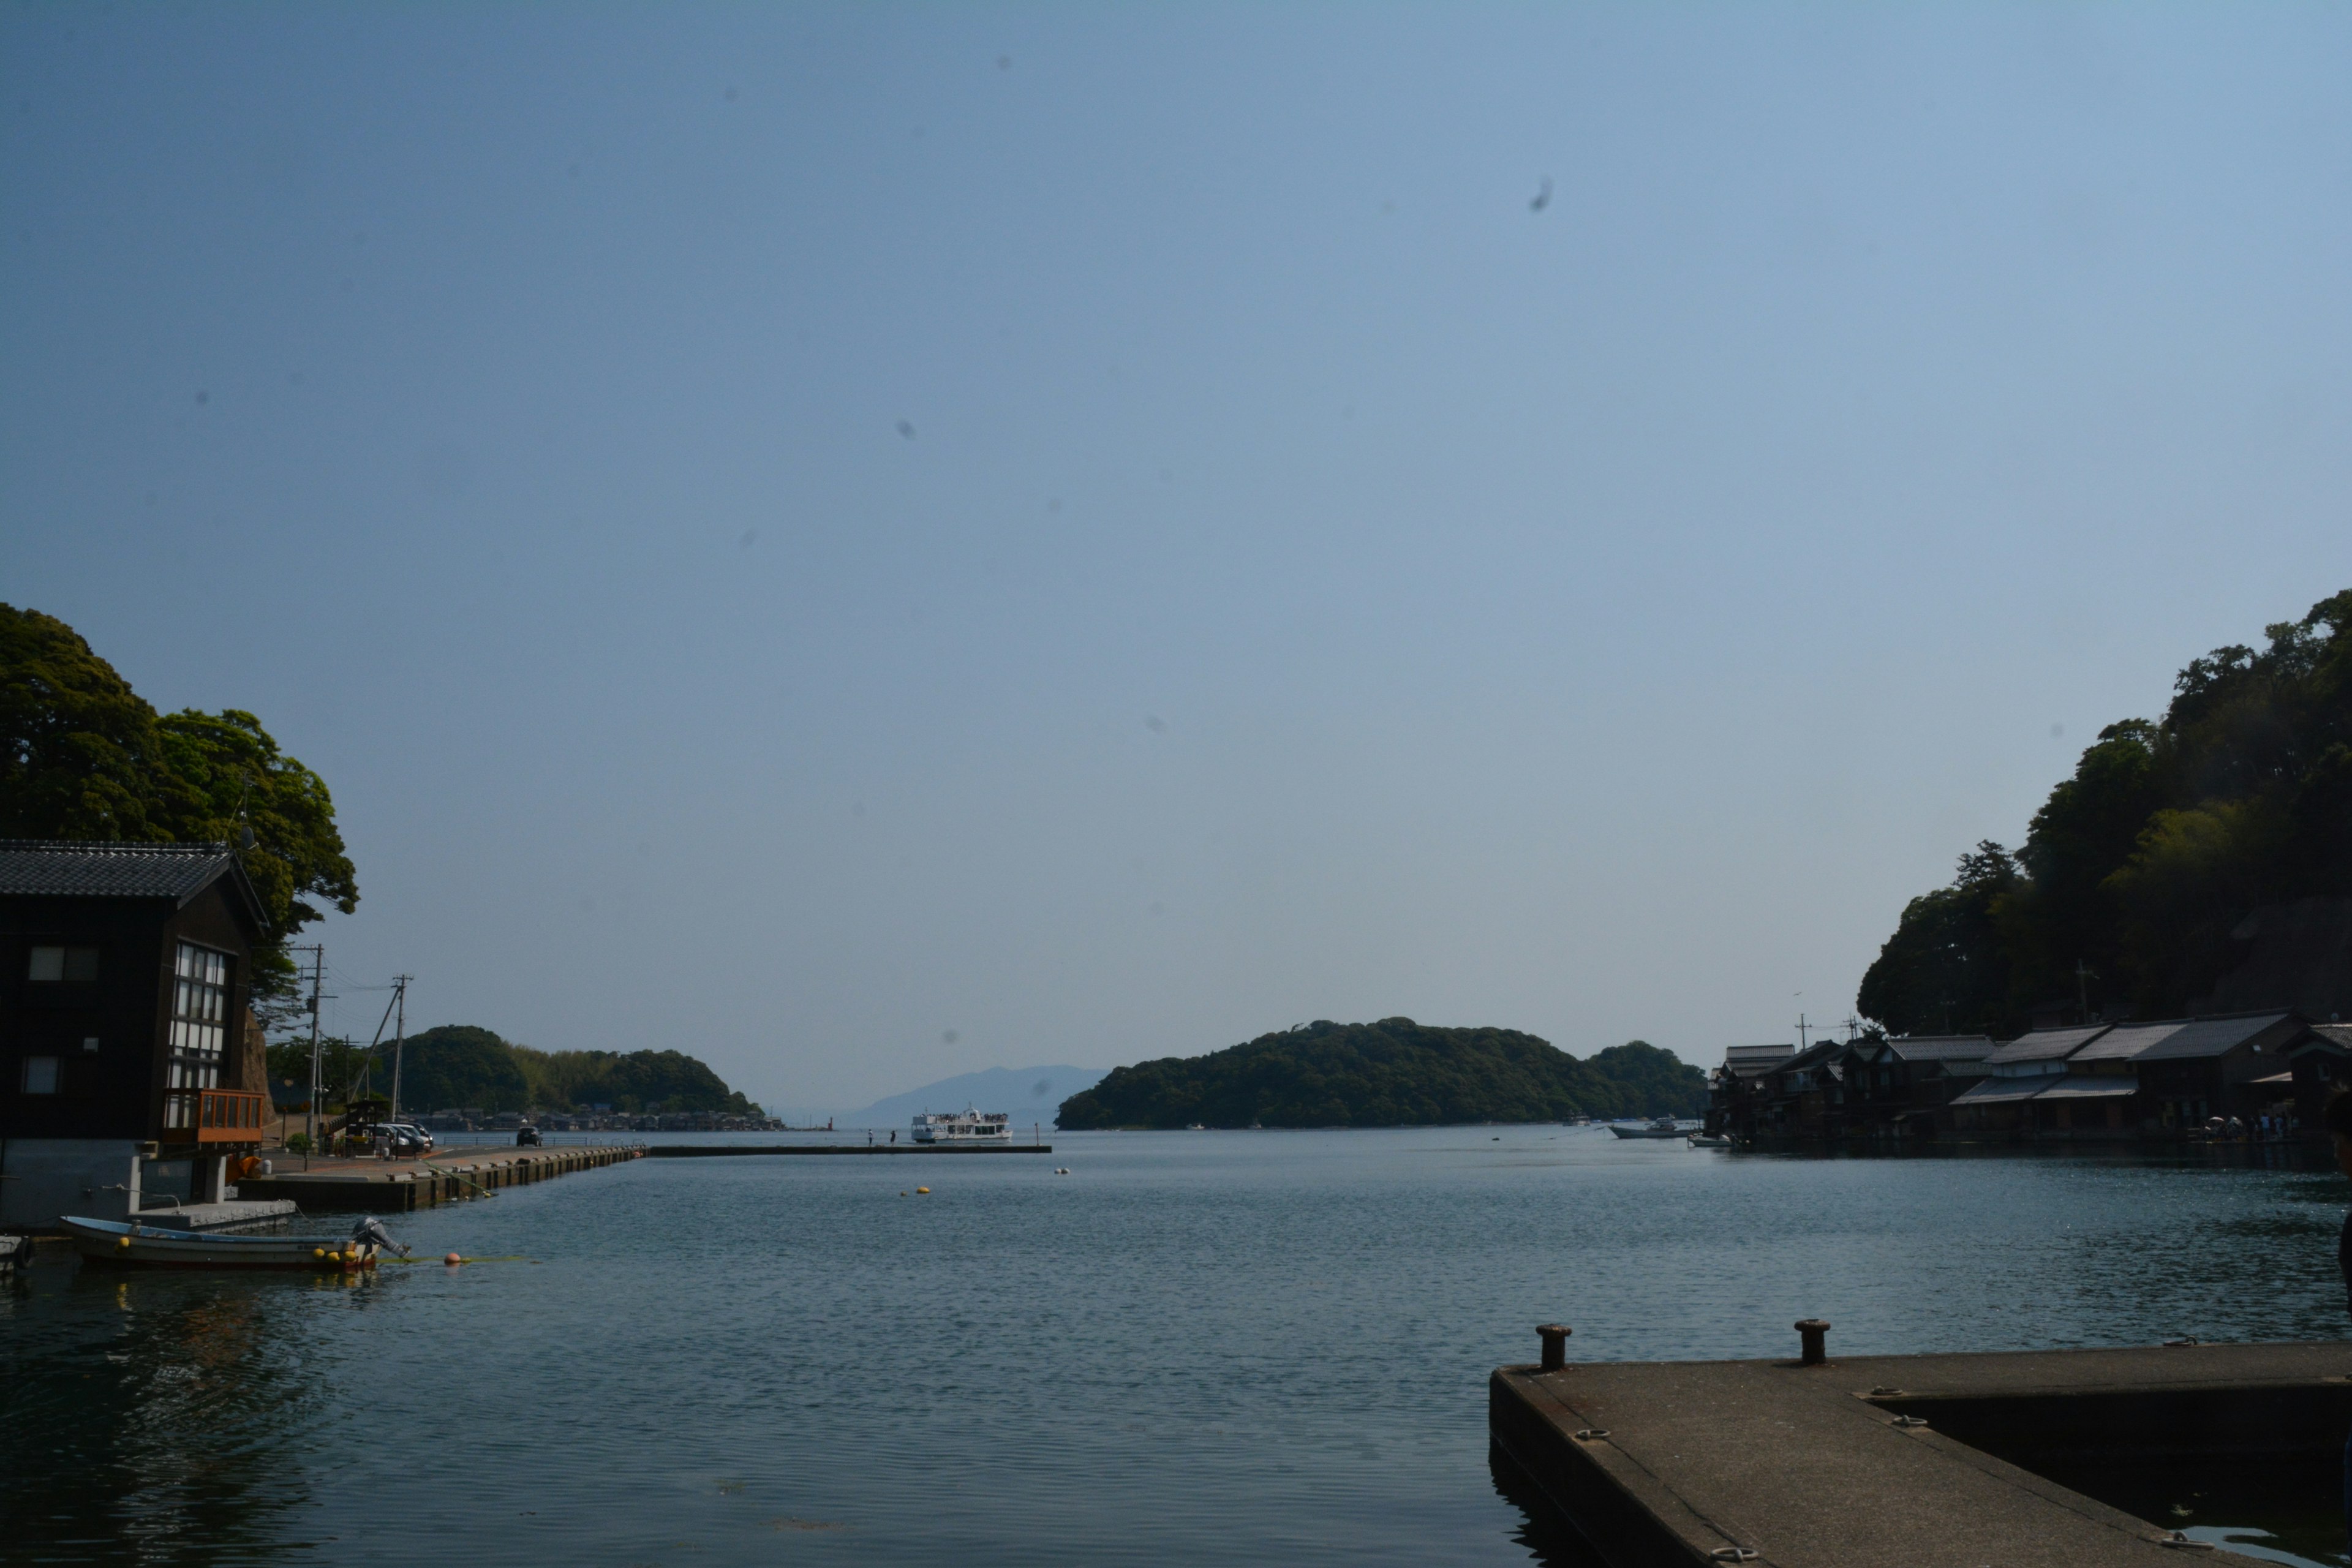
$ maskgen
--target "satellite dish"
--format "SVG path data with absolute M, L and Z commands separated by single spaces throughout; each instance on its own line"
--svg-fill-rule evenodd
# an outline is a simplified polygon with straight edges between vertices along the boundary
M 256 837 L 248 823 L 241 827 L 239 838 L 239 849 L 244 850 L 251 850 L 256 845 Z

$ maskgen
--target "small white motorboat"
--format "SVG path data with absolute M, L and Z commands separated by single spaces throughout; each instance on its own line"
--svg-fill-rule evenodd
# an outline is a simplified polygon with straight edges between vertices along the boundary
M 1634 1126 L 1612 1122 L 1609 1128 L 1617 1138 L 1630 1140 L 1681 1138 L 1688 1131 L 1676 1119 L 1670 1116 L 1662 1116 L 1654 1119 L 1645 1125 Z
M 1726 1134 L 1713 1134 L 1695 1131 L 1688 1135 L 1687 1141 L 1693 1148 L 1729 1148 L 1734 1146 L 1733 1140 Z
M 348 1272 L 374 1267 L 389 1238 L 380 1241 L 359 1235 L 352 1237 L 215 1235 L 76 1216 L 60 1219 L 82 1258 L 92 1264 L 121 1267 L 213 1268 L 266 1268 Z M 383 1237 L 381 1223 L 363 1219 L 358 1230 Z

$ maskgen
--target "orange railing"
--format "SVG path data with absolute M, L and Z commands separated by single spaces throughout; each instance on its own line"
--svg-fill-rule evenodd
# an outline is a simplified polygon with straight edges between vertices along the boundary
M 205 1144 L 258 1144 L 262 1140 L 262 1125 L 267 1113 L 267 1098 L 263 1093 L 219 1089 L 168 1090 L 164 1097 L 164 1134 L 166 1142 Z

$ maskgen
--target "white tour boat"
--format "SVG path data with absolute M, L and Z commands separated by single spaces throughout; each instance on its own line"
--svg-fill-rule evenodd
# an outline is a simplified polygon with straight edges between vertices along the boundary
M 958 1113 L 919 1113 L 912 1119 L 912 1140 L 918 1143 L 1009 1143 L 1010 1131 L 1008 1113 L 982 1113 L 971 1108 Z

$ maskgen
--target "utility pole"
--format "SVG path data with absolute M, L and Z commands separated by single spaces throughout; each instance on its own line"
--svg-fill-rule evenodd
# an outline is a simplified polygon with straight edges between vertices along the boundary
M 321 988 L 323 971 L 323 944 L 309 944 L 306 950 L 313 954 L 310 993 L 308 1002 L 310 1018 L 310 1077 L 306 1127 L 305 1171 L 310 1168 L 310 1150 L 316 1147 L 318 1112 L 320 1089 L 320 1031 Z
M 2095 972 L 2088 971 L 2083 959 L 2079 955 L 2075 973 L 2078 982 L 2079 1022 L 2087 1026 L 2091 1021 L 2087 1002 L 2087 979 L 2095 976 Z
M 1806 1021 L 1806 1016 L 1801 1012 L 1801 1016 L 1797 1026 L 1800 1035 L 1800 1055 L 1807 1048 L 1806 1040 L 1806 1036 L 1810 1026 Z
M 395 976 L 395 1061 L 391 1110 L 392 1120 L 397 1123 L 399 1118 L 404 1038 L 404 995 L 406 984 L 415 977 L 404 973 Z

